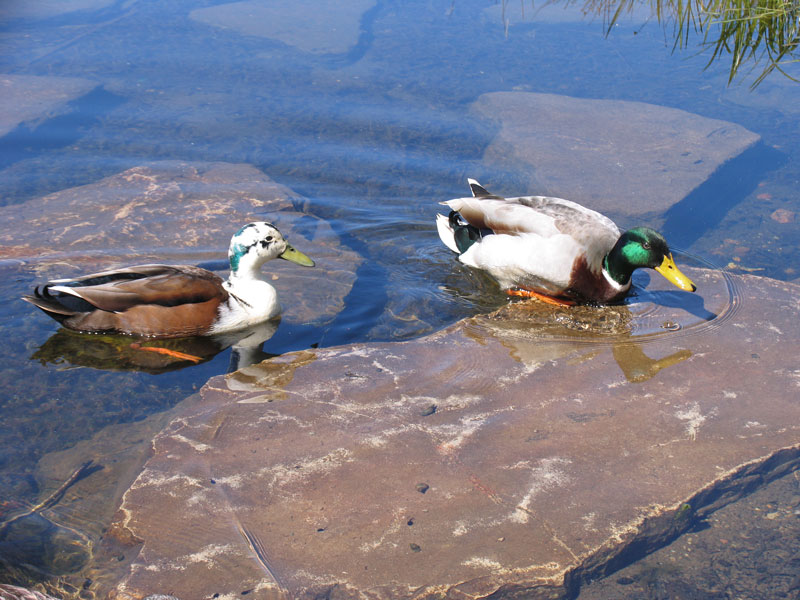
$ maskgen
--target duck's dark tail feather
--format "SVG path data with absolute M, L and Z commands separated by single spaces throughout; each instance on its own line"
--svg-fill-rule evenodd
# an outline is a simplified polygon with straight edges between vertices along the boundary
M 462 221 L 460 214 L 456 211 L 451 211 L 448 216 L 449 224 L 453 232 L 454 240 L 460 254 L 466 252 L 473 244 L 481 239 L 481 233 L 479 229 L 468 223 Z
M 474 179 L 468 178 L 468 183 L 470 187 L 473 196 L 478 198 L 485 197 L 496 197 L 483 187 L 478 181 Z
M 39 308 L 54 319 L 60 322 L 81 312 L 89 310 L 93 308 L 88 302 L 77 297 L 63 294 L 54 295 L 50 293 L 49 285 L 45 285 L 40 287 L 35 287 L 33 295 L 25 295 L 21 298 Z

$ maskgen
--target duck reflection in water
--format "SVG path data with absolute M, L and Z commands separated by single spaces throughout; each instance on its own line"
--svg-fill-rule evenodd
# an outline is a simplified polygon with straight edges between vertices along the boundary
M 644 382 L 654 377 L 661 371 L 688 359 L 693 355 L 690 349 L 678 349 L 657 358 L 651 358 L 645 351 L 645 343 L 654 350 L 667 346 L 674 350 L 674 328 L 681 329 L 678 323 L 635 313 L 626 305 L 599 307 L 558 307 L 532 300 L 511 304 L 491 314 L 475 317 L 468 330 L 471 337 L 478 339 L 490 336 L 501 342 L 510 352 L 512 357 L 527 365 L 542 364 L 561 359 L 577 364 L 593 359 L 610 346 L 614 359 L 627 381 L 634 383 Z M 655 319 L 658 323 L 649 323 Z
M 135 369 L 157 373 L 206 361 L 228 346 L 235 346 L 234 360 L 254 360 L 263 342 L 275 333 L 281 308 L 276 289 L 261 275 L 262 264 L 278 258 L 306 267 L 314 267 L 314 261 L 291 246 L 272 222 L 258 221 L 244 225 L 232 236 L 228 250 L 229 276 L 224 280 L 209 270 L 189 265 L 147 264 L 100 272 L 73 278 L 50 280 L 22 298 L 62 324 L 69 332 L 61 332 L 49 340 L 33 357 L 46 362 L 56 362 L 62 356 L 72 364 L 107 369 Z
M 263 344 L 275 334 L 280 323 L 280 316 L 249 328 L 215 336 L 162 339 L 143 338 L 124 335 L 79 333 L 62 328 L 53 335 L 31 356 L 32 360 L 68 367 L 87 367 L 104 370 L 119 371 L 138 371 L 154 374 L 170 372 L 207 362 L 226 349 L 231 347 L 231 354 L 228 373 L 275 356 L 263 350 Z
M 646 355 L 641 345 L 636 343 L 617 343 L 612 346 L 612 352 L 616 362 L 629 382 L 637 383 L 649 380 L 662 370 L 677 364 L 691 357 L 693 353 L 687 349 L 682 349 L 659 359 L 653 359 Z

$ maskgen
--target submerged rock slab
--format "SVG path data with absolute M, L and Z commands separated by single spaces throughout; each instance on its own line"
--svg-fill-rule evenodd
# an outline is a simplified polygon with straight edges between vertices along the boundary
M 0 208 L 0 217 L 6 225 L 0 235 L 0 254 L 5 258 L 21 259 L 33 266 L 42 279 L 73 276 L 83 272 L 145 263 L 193 264 L 213 260 L 216 268 L 227 269 L 227 251 L 231 237 L 242 225 L 255 220 L 272 221 L 296 247 L 313 258 L 317 266 L 312 269 L 302 269 L 283 261 L 272 261 L 262 269 L 270 276 L 284 304 L 284 318 L 318 323 L 328 321 L 342 309 L 344 299 L 352 287 L 361 258 L 341 245 L 337 236 L 325 221 L 295 210 L 293 200 L 297 194 L 273 181 L 257 168 L 244 164 L 163 161 L 135 167 L 92 184 L 65 190 L 18 205 Z
M 0 6 L 0 19 L 7 21 L 13 19 L 36 19 L 51 18 L 79 11 L 96 11 L 104 8 L 112 4 L 113 0 L 42 0 L 34 3 L 5 3 Z
M 4 136 L 22 123 L 49 118 L 64 110 L 65 105 L 92 90 L 98 84 L 87 79 L 9 74 L 0 74 L 0 137 Z
M 375 0 L 352 0 L 346 3 L 324 0 L 311 3 L 295 2 L 278 3 L 261 0 L 245 0 L 193 10 L 189 15 L 196 21 L 250 35 L 273 39 L 307 52 L 318 54 L 333 53 L 344 53 L 357 44 L 360 33 L 360 26 L 362 15 L 376 4 Z
M 490 164 L 529 172 L 531 189 L 514 193 L 549 195 L 571 199 L 599 211 L 625 215 L 637 215 L 663 212 L 682 199 L 703 182 L 722 164 L 740 154 L 759 140 L 760 136 L 736 124 L 703 117 L 677 109 L 632 101 L 583 99 L 560 95 L 520 92 L 497 92 L 482 95 L 471 107 L 478 115 L 498 122 L 500 130 L 484 154 L 484 160 Z M 490 182 L 484 182 L 491 191 Z
M 800 286 L 751 276 L 738 277 L 714 271 L 687 269 L 703 296 L 654 289 L 630 306 L 581 311 L 521 303 L 409 342 L 364 344 L 289 354 L 213 380 L 184 403 L 153 443 L 153 455 L 126 494 L 107 538 L 136 541 L 140 549 L 111 597 L 130 599 L 166 591 L 181 598 L 236 597 L 247 590 L 260 598 L 507 598 L 559 598 L 573 591 L 583 578 L 600 575 L 630 548 L 655 548 L 687 527 L 692 520 L 734 499 L 762 481 L 800 466 L 800 370 L 796 350 Z M 661 326 L 631 326 L 649 319 Z

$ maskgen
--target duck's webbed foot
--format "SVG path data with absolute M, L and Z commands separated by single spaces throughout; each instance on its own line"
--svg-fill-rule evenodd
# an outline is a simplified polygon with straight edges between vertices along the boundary
M 511 288 L 506 291 L 507 295 L 525 298 L 534 298 L 546 303 L 558 306 L 575 306 L 577 303 L 573 301 L 546 295 L 530 290 L 522 288 Z

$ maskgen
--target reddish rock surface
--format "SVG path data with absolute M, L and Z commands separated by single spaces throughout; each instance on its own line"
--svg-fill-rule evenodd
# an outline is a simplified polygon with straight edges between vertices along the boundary
M 352 287 L 361 257 L 341 246 L 337 236 L 326 222 L 296 210 L 292 200 L 298 196 L 287 188 L 274 182 L 257 168 L 244 164 L 216 163 L 195 163 L 164 161 L 136 167 L 89 185 L 69 189 L 13 206 L 0 207 L 0 217 L 6 225 L 0 233 L 0 256 L 24 261 L 36 269 L 42 279 L 73 276 L 81 273 L 128 265 L 149 263 L 190 264 L 211 260 L 227 265 L 227 251 L 231 237 L 242 225 L 257 219 L 274 222 L 293 245 L 313 258 L 317 266 L 313 269 L 301 269 L 284 261 L 272 261 L 264 267 L 281 297 L 293 299 L 284 306 L 284 318 L 318 324 L 332 318 L 343 308 L 343 300 Z
M 794 222 L 795 218 L 795 212 L 785 209 L 779 208 L 772 212 L 770 216 L 773 220 L 779 223 L 784 224 L 790 223 Z
M 182 403 L 152 443 L 152 456 L 125 495 L 108 537 L 128 544 L 126 573 L 111 596 L 126 599 L 167 592 L 182 598 L 234 598 L 247 591 L 259 598 L 478 598 L 565 597 L 583 578 L 604 573 L 619 556 L 633 547 L 654 548 L 687 527 L 692 516 L 701 516 L 800 464 L 800 374 L 796 351 L 799 286 L 760 278 L 686 269 L 699 285 L 699 296 L 665 290 L 654 280 L 631 307 L 574 310 L 518 304 L 411 342 L 357 345 L 289 354 L 210 381 L 199 393 Z
M 734 123 L 711 119 L 672 108 L 631 101 L 583 99 L 559 95 L 519 92 L 497 92 L 482 95 L 473 105 L 475 113 L 499 123 L 500 131 L 483 156 L 485 162 L 508 169 L 514 167 L 530 174 L 531 190 L 514 191 L 514 195 L 548 194 L 573 200 L 599 211 L 623 215 L 662 213 L 708 179 L 719 166 L 741 153 L 760 139 L 758 135 Z

